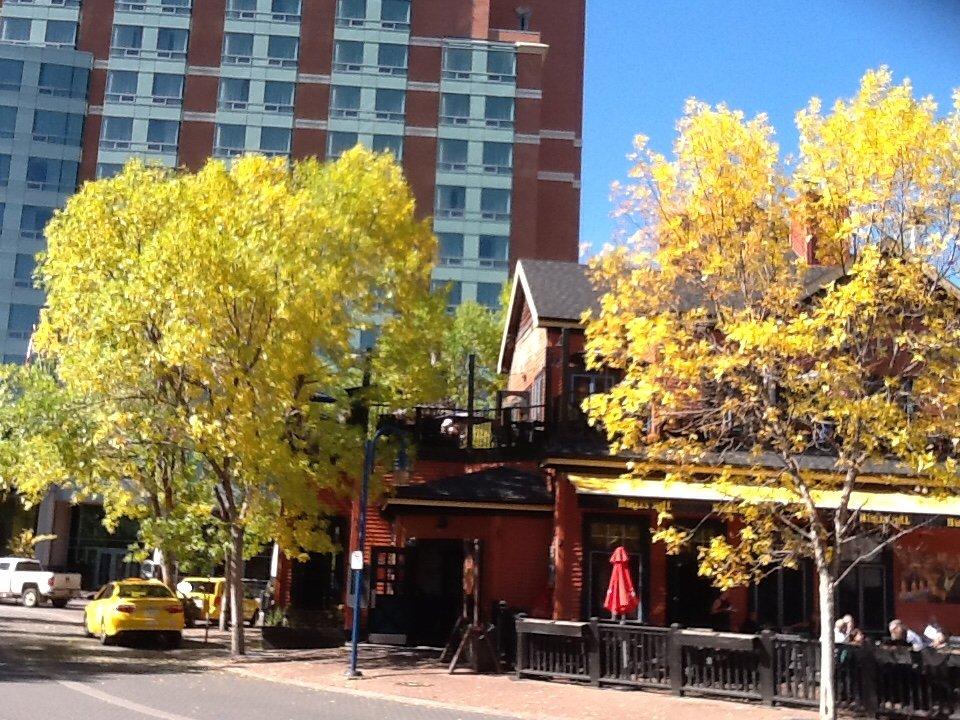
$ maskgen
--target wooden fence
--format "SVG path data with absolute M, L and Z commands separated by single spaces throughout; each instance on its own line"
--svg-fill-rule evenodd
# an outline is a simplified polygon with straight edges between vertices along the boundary
M 516 674 L 518 678 L 559 679 L 608 686 L 660 689 L 676 694 L 758 701 L 769 704 L 811 707 L 818 706 L 820 649 L 817 641 L 769 632 L 751 635 L 600 621 L 568 622 L 530 619 L 519 615 L 516 621 Z M 861 647 L 839 646 L 837 653 L 837 695 L 839 708 L 869 716 L 960 720 L 960 653 L 866 645 Z

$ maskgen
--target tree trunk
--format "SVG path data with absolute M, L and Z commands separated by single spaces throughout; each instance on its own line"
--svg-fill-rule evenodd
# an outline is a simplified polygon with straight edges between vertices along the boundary
M 162 580 L 165 585 L 172 590 L 175 590 L 177 581 L 176 562 L 175 556 L 171 551 L 164 549 L 160 549 L 161 557 L 161 566 Z
M 223 595 L 221 601 L 220 613 L 218 623 L 220 632 L 227 630 L 227 620 L 230 606 L 231 590 L 231 553 L 229 549 L 224 553 L 224 574 L 225 582 Z
M 243 615 L 243 600 L 244 590 L 242 580 L 244 572 L 244 531 L 241 527 L 232 526 L 230 531 L 231 537 L 231 546 L 228 589 L 230 596 L 230 605 L 231 617 L 233 625 L 231 631 L 231 655 L 235 657 L 245 654 L 244 620 Z
M 834 606 L 833 579 L 829 569 L 825 563 L 818 562 L 818 577 L 820 628 L 820 648 L 821 652 L 820 679 L 819 716 L 821 720 L 836 720 L 835 671 Z

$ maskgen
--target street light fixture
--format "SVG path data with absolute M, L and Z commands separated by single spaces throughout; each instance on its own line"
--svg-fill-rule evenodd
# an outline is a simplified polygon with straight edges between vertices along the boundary
M 400 444 L 396 464 L 396 473 L 407 472 L 408 460 L 404 430 L 390 425 L 378 429 L 372 437 L 366 441 L 360 500 L 358 536 L 358 549 L 352 552 L 350 561 L 353 578 L 353 608 L 350 664 L 346 674 L 347 678 L 354 679 L 362 677 L 362 673 L 357 669 L 361 606 L 361 592 L 363 585 L 364 555 L 368 498 L 370 477 L 374 470 L 376 442 L 379 438 L 392 435 L 396 436 Z

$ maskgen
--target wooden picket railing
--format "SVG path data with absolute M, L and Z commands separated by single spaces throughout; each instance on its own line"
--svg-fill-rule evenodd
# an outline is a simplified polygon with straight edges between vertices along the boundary
M 559 679 L 593 684 L 669 691 L 675 694 L 760 701 L 769 704 L 815 707 L 819 700 L 820 645 L 814 640 L 768 632 L 752 635 L 602 621 L 564 622 L 518 617 L 516 621 L 517 649 L 516 672 L 517 678 Z M 960 720 L 960 653 L 866 645 L 861 647 L 839 646 L 836 667 L 838 707 L 867 716 Z

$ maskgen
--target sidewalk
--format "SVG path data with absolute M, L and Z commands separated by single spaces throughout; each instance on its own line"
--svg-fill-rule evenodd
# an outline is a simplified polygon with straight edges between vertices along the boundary
M 360 664 L 364 678 L 350 681 L 344 677 L 348 655 L 346 649 L 299 651 L 256 652 L 244 661 L 229 666 L 230 671 L 251 677 L 307 687 L 403 701 L 421 705 L 505 715 L 534 720 L 608 720 L 612 717 L 641 717 L 645 720 L 814 720 L 816 713 L 793 708 L 771 708 L 755 704 L 684 698 L 653 692 L 600 689 L 570 684 L 530 680 L 516 681 L 510 676 L 474 675 L 464 671 L 451 676 L 436 660 L 437 652 L 367 646 L 361 649 Z

